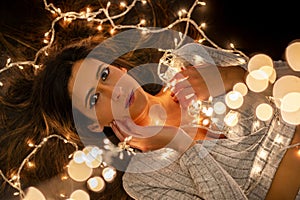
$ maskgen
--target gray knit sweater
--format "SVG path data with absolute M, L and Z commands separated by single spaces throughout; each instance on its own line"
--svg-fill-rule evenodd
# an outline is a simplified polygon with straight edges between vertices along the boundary
M 286 151 L 282 147 L 289 145 L 295 132 L 295 126 L 290 125 L 283 122 L 279 115 L 275 114 L 273 118 L 266 122 L 259 121 L 255 115 L 255 107 L 261 103 L 270 103 L 266 97 L 268 92 L 260 94 L 250 92 L 246 95 L 242 108 L 238 109 L 240 122 L 234 127 L 227 129 L 220 124 L 218 126 L 223 129 L 228 139 L 208 140 L 198 143 L 180 156 L 173 150 L 166 148 L 146 153 L 137 154 L 131 161 L 123 178 L 123 184 L 126 191 L 135 199 L 192 199 L 221 200 L 226 199 L 230 200 L 241 199 L 264 199 L 270 187 L 276 171 Z M 290 72 L 285 62 L 274 62 L 278 71 L 278 77 Z M 224 96 L 220 96 L 214 99 L 215 101 L 224 99 Z M 226 58 L 221 55 L 213 55 L 221 57 L 226 64 Z M 296 198 L 300 199 L 300 189 Z

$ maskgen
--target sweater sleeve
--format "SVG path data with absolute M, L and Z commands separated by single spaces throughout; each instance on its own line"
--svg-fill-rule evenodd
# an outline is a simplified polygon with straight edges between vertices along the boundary
M 248 199 L 245 195 L 242 190 L 236 182 L 216 161 L 209 153 L 201 144 L 196 144 L 182 155 L 180 161 L 180 165 L 183 170 L 187 170 L 192 178 L 197 189 L 201 197 L 205 199 L 212 200 L 216 199 L 217 200 L 227 200 L 235 200 Z
M 129 195 L 135 199 L 144 200 L 153 199 L 180 200 L 185 199 L 190 200 L 194 199 L 217 200 L 238 200 L 247 199 L 242 190 L 236 182 L 215 160 L 201 144 L 196 144 L 183 154 L 178 160 L 166 167 L 158 169 L 154 171 L 145 173 L 132 173 L 126 172 L 123 177 L 123 184 L 124 188 Z M 132 163 L 136 167 L 146 167 L 149 165 L 154 165 L 147 161 L 147 166 L 140 165 L 141 161 Z M 153 159 L 152 163 L 156 162 L 159 160 Z

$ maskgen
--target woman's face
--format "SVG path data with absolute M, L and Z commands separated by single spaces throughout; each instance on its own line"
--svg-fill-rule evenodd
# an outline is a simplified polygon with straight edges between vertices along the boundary
M 121 119 L 129 116 L 134 120 L 140 116 L 147 107 L 147 97 L 144 91 L 137 82 L 137 81 L 127 74 L 126 71 L 92 58 L 81 61 L 77 61 L 74 65 L 72 70 L 72 74 L 69 81 L 68 90 L 72 98 L 72 102 L 75 107 L 86 116 L 96 121 L 97 120 L 100 126 L 109 126 L 109 123 L 116 119 Z

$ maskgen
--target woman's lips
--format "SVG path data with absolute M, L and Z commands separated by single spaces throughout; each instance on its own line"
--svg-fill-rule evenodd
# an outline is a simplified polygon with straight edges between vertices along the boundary
M 127 98 L 126 101 L 125 108 L 128 108 L 131 104 L 132 106 L 132 104 L 134 101 L 134 94 L 133 89 Z

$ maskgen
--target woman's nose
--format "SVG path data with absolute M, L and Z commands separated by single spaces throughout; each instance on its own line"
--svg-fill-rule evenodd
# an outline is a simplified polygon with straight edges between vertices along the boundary
M 114 87 L 114 88 L 112 92 L 112 99 L 113 101 L 117 101 L 121 98 L 124 93 L 123 88 L 119 86 L 118 86 Z

